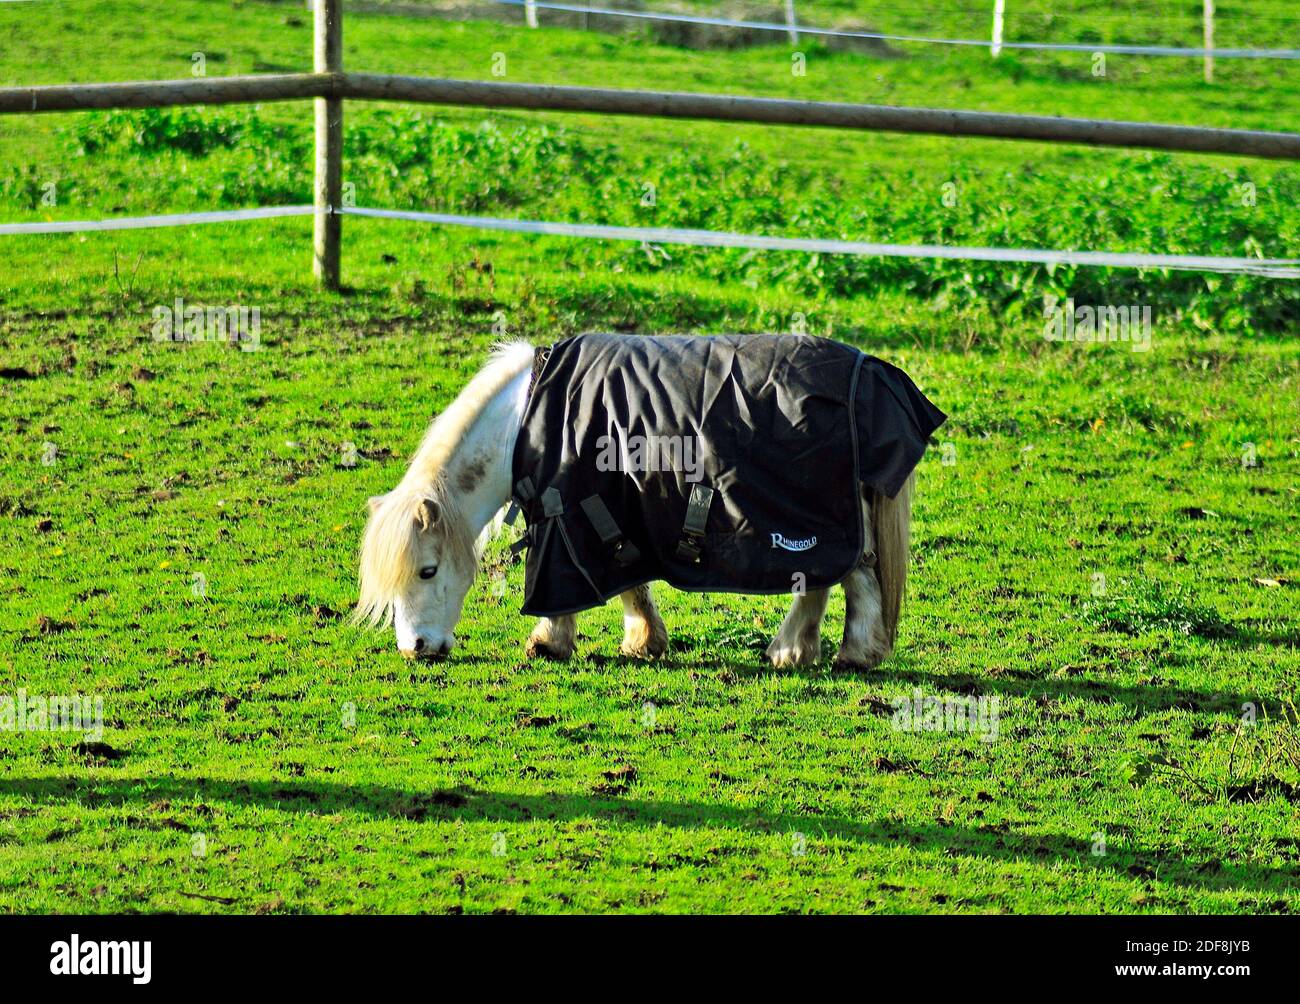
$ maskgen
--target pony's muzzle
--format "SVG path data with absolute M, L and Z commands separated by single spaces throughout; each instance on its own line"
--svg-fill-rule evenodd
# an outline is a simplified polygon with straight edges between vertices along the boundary
M 434 641 L 427 640 L 421 636 L 417 635 L 413 643 L 413 647 L 399 649 L 400 654 L 407 659 L 439 660 L 448 657 L 454 645 L 454 638 L 445 638 Z

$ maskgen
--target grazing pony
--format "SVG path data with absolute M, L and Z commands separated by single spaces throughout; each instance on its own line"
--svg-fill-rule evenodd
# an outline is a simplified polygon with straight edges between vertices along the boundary
M 369 499 L 370 513 L 360 551 L 360 595 L 354 618 L 375 625 L 392 622 L 399 651 L 408 658 L 442 658 L 456 646 L 454 631 L 478 567 L 480 545 L 495 525 L 503 507 L 518 495 L 514 456 L 541 358 L 532 345 L 516 341 L 498 348 L 447 409 L 432 422 L 400 483 L 391 492 Z M 847 488 L 860 500 L 862 519 L 856 545 L 848 554 L 847 573 L 837 576 L 846 596 L 845 629 L 835 664 L 848 668 L 874 667 L 890 654 L 895 640 L 907 573 L 914 464 L 919 454 L 901 464 L 893 496 L 862 485 Z M 793 603 L 765 654 L 774 667 L 809 666 L 820 658 L 820 630 L 830 588 L 794 589 Z M 652 597 L 649 582 L 620 591 L 624 614 L 623 655 L 640 658 L 658 657 L 668 648 L 669 635 Z M 577 633 L 575 612 L 540 617 L 527 642 L 527 656 L 564 660 L 574 655 Z

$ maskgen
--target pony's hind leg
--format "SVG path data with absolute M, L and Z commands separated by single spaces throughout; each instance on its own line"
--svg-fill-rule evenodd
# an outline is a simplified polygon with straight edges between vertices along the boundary
M 846 608 L 844 637 L 835 665 L 847 669 L 872 669 L 885 660 L 893 650 L 904 594 L 909 560 L 911 507 L 914 488 L 913 474 L 892 499 L 877 493 L 863 499 L 864 526 L 868 528 L 866 549 L 854 570 L 844 581 Z
M 775 668 L 814 665 L 820 657 L 820 630 L 828 599 L 829 590 L 821 589 L 796 594 L 791 607 L 765 653 Z
M 624 636 L 620 649 L 623 655 L 634 658 L 655 658 L 662 655 L 668 647 L 668 636 L 666 627 L 656 607 L 649 584 L 643 584 L 621 594 L 624 611 Z
M 882 594 L 876 571 L 875 554 L 863 554 L 858 564 L 843 582 L 846 602 L 845 624 L 843 640 L 835 661 L 835 668 L 857 670 L 874 668 L 888 656 L 891 648 L 884 626 L 882 614 Z
M 527 641 L 526 653 L 529 658 L 544 658 L 563 661 L 572 657 L 576 649 L 577 627 L 576 616 L 571 613 L 553 618 L 540 618 Z

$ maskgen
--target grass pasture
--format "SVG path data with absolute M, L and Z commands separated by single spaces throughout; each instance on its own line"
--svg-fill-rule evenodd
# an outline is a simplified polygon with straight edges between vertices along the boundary
M 1300 548 L 1300 289 L 1281 280 L 650 249 L 346 219 L 343 295 L 320 295 L 309 283 L 309 219 L 123 233 L 0 238 L 0 696 L 83 694 L 103 699 L 104 735 L 0 729 L 0 910 L 15 912 L 1300 912 Z M 499 329 L 540 342 L 590 328 L 665 332 L 787 329 L 797 313 L 813 329 L 901 364 L 951 417 L 919 469 L 913 577 L 897 654 L 877 671 L 853 675 L 830 668 L 844 603 L 833 599 L 818 667 L 775 673 L 761 655 L 784 610 L 780 599 L 659 593 L 674 648 L 654 664 L 620 659 L 615 605 L 583 616 L 578 658 L 565 666 L 524 660 L 519 568 L 496 543 L 470 596 L 453 661 L 408 665 L 386 635 L 346 624 L 366 496 L 392 487 L 426 424 L 482 362 Z M 1300 172 L 1295 165 L 1019 144 L 351 104 L 346 172 L 362 205 L 919 242 L 1300 257 Z M 808 77 L 790 77 L 788 47 L 688 52 L 643 37 L 349 14 L 346 61 L 356 69 L 488 78 L 491 53 L 505 50 L 514 78 L 1300 129 L 1300 70 L 1292 64 L 1223 62 L 1218 85 L 1204 85 L 1196 61 L 1110 59 L 1107 78 L 1093 79 L 1083 58 L 915 50 L 889 61 L 811 49 Z M 310 113 L 301 104 L 239 109 L 0 118 L 0 220 L 69 219 L 310 201 Z M 166 30 L 135 0 L 0 8 L 0 85 L 181 76 L 204 50 L 210 74 L 307 69 L 311 32 L 298 5 L 177 1 Z M 1153 307 L 1152 348 L 1044 341 L 1042 296 Z M 260 307 L 259 350 L 153 340 L 153 308 L 186 302 Z M 897 729 L 895 700 L 996 698 L 998 736 Z M 1222 28 L 1220 44 L 1287 44 Z M 1261 3 L 1257 28 L 1287 16 L 1283 3 Z M 1162 37 L 1166 44 L 1196 44 L 1195 21 Z M 1111 21 L 1099 29 L 1118 41 L 1146 35 Z M 826 10 L 870 21 L 870 4 Z

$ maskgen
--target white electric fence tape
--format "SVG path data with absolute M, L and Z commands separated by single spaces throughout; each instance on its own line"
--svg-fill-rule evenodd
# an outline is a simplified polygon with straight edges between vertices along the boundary
M 1018 42 L 1002 41 L 996 44 L 1002 49 L 1015 49 L 1139 55 L 1234 58 L 1300 59 L 1300 49 L 1248 49 L 1238 48 L 1212 49 L 1165 46 Z M 789 35 L 791 25 L 772 22 L 724 19 L 704 16 L 628 10 L 549 2 L 542 0 L 491 0 L 495 3 L 513 6 L 522 6 L 529 2 L 537 9 L 655 21 L 674 22 L 777 32 Z M 802 35 L 992 48 L 995 43 L 989 40 L 943 38 L 818 28 L 800 23 L 795 30 Z
M 363 208 L 340 208 L 341 214 L 544 235 L 710 247 L 724 247 L 855 255 L 1099 266 L 1129 268 L 1167 268 L 1255 275 L 1280 278 L 1300 278 L 1300 259 L 1255 259 L 1209 256 L 990 248 L 928 245 L 898 245 L 828 239 L 773 237 L 699 230 L 564 223 Z
M 338 208 L 337 214 L 540 235 L 719 248 L 738 248 L 868 256 L 1053 264 L 1129 268 L 1166 268 L 1293 279 L 1300 278 L 1300 259 L 1259 259 L 1210 256 L 1033 249 L 1013 249 L 931 245 L 902 245 L 830 239 L 778 237 L 689 229 L 580 224 L 366 208 Z M 0 235 L 115 231 L 312 215 L 313 206 L 285 206 L 86 221 L 62 221 L 0 224 Z
M 61 221 L 0 224 L 0 235 L 14 234 L 65 233 L 142 229 L 282 217 L 311 215 L 315 210 L 311 205 L 301 206 L 267 207 L 220 211 L 132 217 L 87 221 Z

